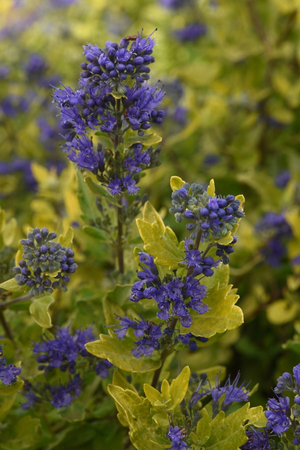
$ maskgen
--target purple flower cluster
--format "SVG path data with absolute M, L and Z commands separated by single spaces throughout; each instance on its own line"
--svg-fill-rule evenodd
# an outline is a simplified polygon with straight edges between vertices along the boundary
M 192 382 L 198 381 L 199 383 L 197 388 L 193 394 L 190 402 L 192 406 L 195 406 L 197 402 L 205 397 L 210 396 L 212 397 L 213 413 L 214 418 L 220 410 L 226 412 L 229 408 L 234 402 L 240 403 L 248 400 L 249 396 L 249 390 L 247 389 L 248 385 L 246 385 L 244 381 L 239 387 L 238 385 L 240 378 L 240 372 L 231 383 L 230 375 L 223 386 L 221 386 L 219 375 L 216 377 L 215 386 L 212 388 L 210 384 L 205 375 L 207 374 L 202 374 L 201 379 L 192 379 Z M 219 402 L 220 398 L 225 395 L 220 406 Z
M 81 386 L 83 382 L 79 374 L 76 374 L 68 383 L 64 384 L 54 385 L 46 384 L 42 386 L 34 386 L 29 382 L 26 381 L 24 387 L 25 392 L 23 395 L 27 401 L 21 404 L 21 408 L 24 410 L 28 410 L 31 407 L 35 406 L 35 404 L 44 402 L 50 403 L 54 407 L 59 408 L 66 407 L 71 405 L 72 401 L 78 397 L 82 392 Z
M 300 441 L 300 437 L 299 414 L 298 410 L 300 403 L 300 364 L 299 364 L 293 368 L 293 377 L 290 373 L 284 372 L 278 379 L 274 391 L 277 397 L 269 399 L 267 405 L 268 409 L 265 413 L 265 415 L 268 420 L 267 425 L 267 429 L 280 436 L 285 432 L 292 429 L 294 433 L 294 441 Z M 287 392 L 294 395 L 294 406 L 290 408 L 290 397 L 283 395 Z
M 47 386 L 46 388 L 51 398 L 51 405 L 57 408 L 66 407 L 70 405 L 74 399 L 75 399 L 82 393 L 81 386 L 83 382 L 79 374 L 76 374 L 72 380 L 65 385 L 57 385 L 59 386 L 51 385 Z
M 64 373 L 67 369 L 73 374 L 76 370 L 76 361 L 79 356 L 87 357 L 88 356 L 92 357 L 85 348 L 85 344 L 95 339 L 91 326 L 85 330 L 76 330 L 72 335 L 70 329 L 71 328 L 58 328 L 54 339 L 51 339 L 45 336 L 42 337 L 42 342 L 34 344 L 33 352 L 36 356 L 36 361 L 40 364 L 38 368 L 47 372 L 51 371 L 54 368 L 58 368 Z
M 88 371 L 92 370 L 103 379 L 108 377 L 112 364 L 107 360 L 103 360 L 99 361 L 85 349 L 85 344 L 94 340 L 95 337 L 92 331 L 92 327 L 82 330 L 79 329 L 72 333 L 69 327 L 67 328 L 58 328 L 53 340 L 44 335 L 41 342 L 36 343 L 33 348 L 33 352 L 39 365 L 37 368 L 47 374 L 55 369 L 60 369 L 61 372 L 69 371 L 70 374 L 74 375 L 67 384 L 52 385 L 54 384 L 33 385 L 27 381 L 25 383 L 25 391 L 24 396 L 27 401 L 20 406 L 25 410 L 36 404 L 45 401 L 51 402 L 52 406 L 59 408 L 70 405 L 72 401 L 80 395 L 83 380 L 77 372 L 77 363 L 82 363 L 83 359 L 88 365 Z
M 80 89 L 73 91 L 69 86 L 54 90 L 54 100 L 61 111 L 62 127 L 67 132 L 64 136 L 66 142 L 63 147 L 71 161 L 77 163 L 80 168 L 89 170 L 98 175 L 100 181 L 107 185 L 112 194 L 117 194 L 124 190 L 131 194 L 135 194 L 138 189 L 135 185 L 139 178 L 136 174 L 151 164 L 150 149 L 143 153 L 141 144 L 137 147 L 132 145 L 123 152 L 117 149 L 117 143 L 121 143 L 125 132 L 129 129 L 138 132 L 139 136 L 143 136 L 145 130 L 149 129 L 152 123 L 161 124 L 165 111 L 157 109 L 163 98 L 164 94 L 158 84 L 151 86 L 145 82 L 150 78 L 149 74 L 150 70 L 149 65 L 154 62 L 153 51 L 154 41 L 151 37 L 145 38 L 140 35 L 124 37 L 120 43 L 107 42 L 104 50 L 90 44 L 84 47 L 84 54 L 87 62 L 81 64 L 82 70 L 80 82 Z M 91 132 L 96 134 L 107 133 L 114 145 L 115 154 L 103 150 L 100 143 L 96 150 L 90 137 Z
M 75 272 L 77 265 L 74 261 L 74 251 L 70 248 L 65 248 L 53 240 L 58 236 L 53 232 L 49 233 L 48 228 L 34 228 L 33 231 L 27 234 L 27 239 L 22 239 L 20 242 L 23 247 L 22 259 L 19 263 L 13 270 L 16 274 L 15 278 L 19 285 L 30 287 L 30 295 L 35 296 L 42 295 L 46 293 L 52 293 L 54 289 L 58 289 L 67 290 L 67 284 L 70 280 L 70 274 Z
M 148 321 L 142 320 L 141 321 L 133 320 L 127 317 L 122 317 L 118 316 L 120 324 L 116 326 L 121 327 L 114 330 L 120 340 L 124 338 L 129 328 L 134 330 L 134 334 L 138 339 L 135 343 L 135 348 L 130 351 L 134 356 L 138 358 L 142 356 L 151 356 L 154 351 L 160 347 L 160 343 L 159 339 L 163 337 L 163 333 L 161 330 L 161 325 L 157 325 L 153 322 L 149 323 Z
M 183 262 L 191 269 L 191 273 L 184 277 L 172 277 L 166 276 L 162 281 L 158 274 L 158 270 L 155 264 L 152 256 L 144 252 L 139 253 L 140 266 L 142 269 L 137 275 L 140 280 L 133 284 L 130 300 L 137 302 L 143 299 L 155 299 L 159 310 L 157 317 L 165 321 L 175 318 L 180 320 L 181 325 L 189 328 L 192 324 L 192 319 L 189 310 L 190 308 L 200 314 L 207 312 L 208 307 L 202 303 L 207 291 L 206 286 L 200 284 L 199 279 L 194 278 L 200 274 L 211 276 L 213 273 L 212 267 L 216 264 L 212 257 L 201 258 L 201 252 L 192 250 L 186 252 L 186 258 Z
M 277 434 L 280 435 L 289 429 L 291 423 L 289 418 L 291 413 L 290 406 L 290 402 L 289 397 L 278 397 L 278 401 L 274 398 L 268 400 L 267 405 L 268 409 L 265 413 L 265 415 L 268 420 L 267 424 L 267 428 Z
M 277 187 L 282 189 L 286 187 L 289 182 L 291 178 L 291 174 L 289 170 L 284 170 L 280 172 L 275 179 L 275 184 Z
M 174 214 L 177 222 L 181 222 L 183 218 L 192 221 L 185 226 L 191 233 L 190 237 L 194 240 L 199 233 L 201 233 L 201 242 L 206 242 L 210 240 L 216 240 L 228 234 L 233 228 L 237 224 L 238 220 L 244 216 L 241 203 L 232 195 L 227 195 L 227 197 L 214 197 L 209 195 L 199 183 L 193 183 L 192 185 L 185 183 L 180 189 L 176 190 L 172 193 L 172 206 L 169 211 Z
M 17 380 L 16 376 L 17 377 L 21 372 L 21 368 L 11 364 L 5 365 L 7 364 L 6 359 L 1 357 L 2 356 L 3 356 L 2 346 L 0 344 L 0 379 L 4 385 L 9 385 L 16 382 Z
M 267 240 L 265 246 L 261 250 L 262 255 L 264 256 L 268 264 L 274 267 L 279 267 L 281 264 L 287 253 L 286 244 L 288 240 L 293 237 L 292 230 L 290 226 L 287 222 L 283 214 L 279 214 L 271 212 L 268 212 L 263 216 L 257 224 L 255 228 L 256 231 L 267 236 Z
M 246 431 L 246 434 L 248 438 L 248 440 L 245 444 L 241 446 L 241 450 L 270 450 L 271 448 L 270 444 L 267 430 L 265 428 L 261 429 L 256 429 L 252 427 L 250 429 Z
M 171 442 L 171 447 L 168 448 L 168 450 L 174 450 L 189 449 L 188 445 L 184 442 L 185 437 L 185 433 L 186 435 L 184 428 L 181 428 L 177 426 L 174 426 L 170 425 L 167 435 Z

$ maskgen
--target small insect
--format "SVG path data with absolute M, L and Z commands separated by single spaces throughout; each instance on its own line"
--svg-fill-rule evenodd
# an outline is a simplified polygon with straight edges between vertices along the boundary
M 129 35 L 125 37 L 122 39 L 130 41 L 134 41 L 140 36 L 136 35 Z

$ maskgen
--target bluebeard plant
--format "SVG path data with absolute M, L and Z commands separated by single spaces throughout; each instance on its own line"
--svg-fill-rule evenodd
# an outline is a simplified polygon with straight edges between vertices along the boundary
M 174 35 L 179 41 L 184 42 L 191 42 L 195 41 L 199 38 L 205 36 L 207 33 L 207 28 L 205 24 L 197 23 L 190 23 L 192 24 L 187 24 L 184 28 L 178 29 L 174 31 Z
M 164 111 L 157 109 L 163 98 L 164 94 L 159 85 L 152 86 L 146 82 L 150 79 L 150 70 L 149 65 L 154 62 L 153 52 L 154 40 L 151 36 L 144 38 L 141 33 L 135 36 L 129 36 L 122 39 L 120 43 L 107 42 L 103 50 L 95 45 L 89 44 L 83 48 L 86 61 L 81 64 L 82 71 L 78 90 L 73 91 L 70 87 L 57 88 L 54 92 L 54 99 L 61 112 L 62 126 L 66 131 L 64 137 L 66 142 L 62 147 L 72 162 L 77 163 L 78 167 L 93 172 L 111 194 L 116 195 L 126 191 L 133 196 L 139 189 L 136 185 L 140 178 L 140 171 L 157 165 L 156 154 L 145 142 L 145 149 L 143 145 L 143 133 L 153 125 L 162 123 Z M 94 143 L 92 135 L 100 135 L 105 134 L 111 139 L 113 150 L 106 148 L 99 143 Z M 139 135 L 127 144 L 124 135 L 129 129 Z
M 2 345 L 0 345 L 0 378 L 1 382 L 5 385 L 10 385 L 16 382 L 17 381 L 17 377 L 21 372 L 21 368 L 17 367 L 13 364 L 9 364 L 7 365 L 6 359 L 1 357 L 3 356 Z
M 77 265 L 74 260 L 74 251 L 70 248 L 63 247 L 62 245 L 54 240 L 58 236 L 53 232 L 49 232 L 47 228 L 38 229 L 37 227 L 27 234 L 27 239 L 23 239 L 19 242 L 22 246 L 22 258 L 13 270 L 16 275 L 15 279 L 19 285 L 28 288 L 30 296 L 38 296 L 48 293 L 52 293 L 54 289 L 59 289 L 66 291 L 70 278 L 70 274 L 76 271 Z

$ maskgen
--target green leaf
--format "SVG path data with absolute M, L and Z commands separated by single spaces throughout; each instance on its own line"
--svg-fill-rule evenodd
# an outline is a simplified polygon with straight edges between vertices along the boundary
M 156 370 L 160 367 L 160 361 L 155 361 L 149 358 L 137 358 L 132 355 L 131 351 L 134 347 L 134 340 L 126 336 L 123 341 L 117 338 L 105 335 L 100 335 L 101 340 L 90 342 L 85 345 L 86 349 L 92 354 L 100 358 L 107 359 L 114 365 L 122 370 L 133 372 L 143 373 Z
M 0 284 L 0 288 L 8 291 L 15 292 L 19 292 L 23 291 L 23 292 L 27 289 L 23 287 L 25 286 L 20 286 L 14 278 L 12 278 Z
M 218 285 L 219 289 L 227 287 L 229 282 L 229 264 L 225 265 L 221 263 L 214 269 L 214 273 L 213 276 L 209 277 L 203 277 L 200 284 L 204 284 L 207 288 L 209 292 L 212 289 L 217 285 Z
M 59 236 L 58 241 L 62 246 L 66 247 L 70 247 L 73 241 L 74 233 L 73 229 L 72 227 L 68 227 L 68 230 L 64 234 Z
M 30 449 L 34 448 L 34 444 L 40 439 L 40 434 L 41 428 L 40 419 L 34 418 L 28 415 L 14 423 L 14 428 L 8 427 L 1 435 L 1 450 L 17 450 Z
M 51 317 L 48 311 L 50 305 L 54 302 L 54 298 L 50 296 L 45 296 L 40 298 L 34 299 L 33 300 L 29 308 L 30 313 L 32 314 L 34 319 L 37 324 L 44 328 L 48 328 L 52 327 Z
M 249 407 L 249 403 L 233 413 L 225 417 L 225 414 L 222 410 L 210 423 L 211 429 L 211 433 L 209 438 L 205 444 L 204 448 L 208 450 L 237 450 L 247 441 L 247 437 L 243 425 L 247 418 Z
M 83 219 L 87 222 L 95 222 L 99 214 L 95 201 L 95 198 L 91 191 L 88 189 L 86 184 L 84 181 L 83 176 L 81 172 L 77 172 L 78 184 L 78 199 L 81 210 L 83 214 Z
M 136 143 L 140 143 L 144 145 L 145 146 L 151 146 L 157 144 L 162 141 L 162 137 L 158 136 L 155 132 L 150 134 L 146 134 L 142 136 L 135 135 L 127 138 L 126 139 L 124 143 L 124 144 L 127 148 Z
M 64 419 L 69 422 L 78 422 L 84 420 L 85 416 L 85 405 L 80 402 L 73 402 L 72 404 L 62 411 L 60 411 L 60 416 Z
M 204 407 L 201 411 L 201 415 L 202 415 L 201 419 L 198 421 L 196 431 L 196 439 L 194 442 L 201 445 L 205 444 L 209 438 L 211 434 L 211 429 L 209 416 L 205 408 Z
M 178 266 L 179 262 L 183 260 L 185 256 L 184 252 L 179 249 L 179 245 L 175 233 L 170 228 L 165 226 L 161 218 L 153 206 L 148 201 L 145 205 L 143 212 L 143 219 L 138 219 L 136 220 L 140 235 L 144 242 L 144 249 L 153 256 L 156 264 L 167 266 L 172 270 L 175 270 Z
M 235 329 L 243 323 L 243 311 L 237 306 L 235 304 L 239 297 L 236 293 L 236 289 L 232 289 L 232 285 L 221 288 L 217 284 L 209 291 L 207 296 L 204 298 L 204 302 L 210 309 L 205 313 L 201 315 L 194 312 L 191 314 L 193 322 L 191 327 L 187 328 L 182 327 L 181 332 L 185 334 L 187 333 L 191 333 L 197 336 L 201 336 L 209 338 L 213 336 L 217 333 L 222 333 L 228 330 Z
M 87 235 L 97 239 L 103 241 L 107 242 L 109 238 L 107 233 L 104 231 L 96 227 L 87 225 L 85 226 L 83 226 L 83 230 Z
M 85 177 L 85 182 L 89 188 L 91 192 L 100 197 L 100 198 L 104 198 L 108 203 L 113 204 L 117 206 L 120 206 L 120 204 L 116 198 L 112 195 L 103 187 L 99 184 L 95 183 L 90 177 Z
M 177 176 L 172 176 L 170 180 L 170 184 L 172 191 L 174 191 L 180 189 L 185 183 L 186 182 L 179 177 Z
M 14 394 L 22 389 L 22 387 L 24 384 L 24 382 L 20 380 L 17 380 L 16 382 L 12 384 L 7 386 L 5 385 L 1 382 L 0 387 L 0 397 L 4 396 L 8 396 Z
M 167 439 L 165 431 L 159 428 L 156 422 L 152 419 L 152 415 L 159 414 L 160 410 L 152 407 L 148 400 L 139 396 L 134 392 L 130 390 L 125 390 L 118 386 L 111 385 L 107 387 L 110 394 L 126 416 L 126 420 L 130 428 L 129 434 L 132 444 L 139 450 L 165 449 L 170 445 L 170 441 Z
M 121 306 L 123 306 L 128 300 L 131 293 L 132 284 L 126 284 L 124 285 L 116 285 L 112 291 L 108 292 L 108 293 L 106 297 L 109 301 L 112 301 L 117 304 Z
M 144 384 L 144 390 L 146 397 L 152 405 L 156 406 L 160 406 L 165 408 L 169 411 L 173 410 L 178 406 L 185 396 L 188 387 L 190 376 L 190 369 L 187 365 L 181 372 L 178 377 L 174 379 L 170 386 L 166 379 L 163 380 L 161 387 L 161 393 L 149 384 Z
M 284 299 L 281 299 L 276 301 L 267 307 L 266 311 L 267 317 L 270 322 L 275 325 L 281 325 L 293 321 L 297 316 L 299 312 L 299 306 L 297 303 L 289 301 Z

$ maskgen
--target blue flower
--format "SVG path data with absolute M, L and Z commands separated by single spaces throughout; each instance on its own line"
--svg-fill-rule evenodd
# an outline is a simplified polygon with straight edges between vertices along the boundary
M 188 445 L 184 442 L 185 434 L 185 433 L 184 429 L 177 426 L 173 427 L 174 426 L 170 425 L 167 435 L 171 442 L 171 447 L 168 448 L 168 450 L 174 450 L 189 449 Z
M 0 379 L 4 385 L 9 385 L 15 383 L 17 380 L 16 376 L 17 377 L 21 372 L 21 368 L 11 364 L 6 365 L 7 363 L 5 358 L 0 358 Z M 2 350 L 2 346 L 0 346 L 0 356 L 4 355 L 3 354 Z
M 201 37 L 206 35 L 207 33 L 207 28 L 205 24 L 197 23 L 193 23 L 186 25 L 184 28 L 175 30 L 174 34 L 177 39 L 182 42 L 191 42 L 196 40 Z
M 229 376 L 224 385 L 225 386 L 221 386 L 218 378 L 217 377 L 215 387 L 210 390 L 210 393 L 212 397 L 213 405 L 214 417 L 219 411 L 219 400 L 225 393 L 225 397 L 223 401 L 220 409 L 226 412 L 233 402 L 239 402 L 247 401 L 249 397 L 249 389 L 248 391 L 244 381 L 238 388 L 238 383 L 240 378 L 240 374 L 239 372 L 231 384 L 231 381 Z
M 82 380 L 79 374 L 76 374 L 70 382 L 65 385 L 61 385 L 57 386 L 53 385 L 48 385 L 46 388 L 48 392 L 51 399 L 51 403 L 53 407 L 59 408 L 69 406 L 72 402 L 75 399 L 81 394 L 82 390 L 81 391 Z
M 268 433 L 266 429 L 267 428 L 257 429 L 251 427 L 250 429 L 246 431 L 246 434 L 248 438 L 248 440 L 245 444 L 241 446 L 241 450 L 270 450 L 271 448 L 269 441 Z
M 289 429 L 291 423 L 289 418 L 291 413 L 289 404 L 290 404 L 289 397 L 284 397 L 278 396 L 277 399 L 273 398 L 268 400 L 267 405 L 269 409 L 265 411 L 265 415 L 268 420 L 267 424 L 267 428 L 277 434 L 280 435 Z

